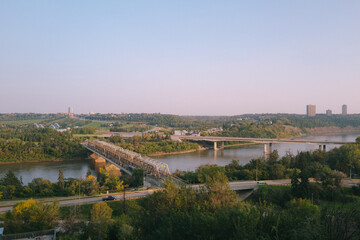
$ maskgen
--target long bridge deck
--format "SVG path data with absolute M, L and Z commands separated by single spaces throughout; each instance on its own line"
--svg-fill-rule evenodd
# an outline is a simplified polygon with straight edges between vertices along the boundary
M 170 171 L 167 164 L 161 162 L 150 158 L 142 156 L 137 153 L 106 142 L 96 140 L 94 141 L 88 141 L 83 143 L 83 146 L 89 150 L 102 157 L 106 160 L 117 166 L 127 173 L 131 175 L 131 168 L 140 168 L 144 169 L 147 173 L 152 175 L 157 178 L 163 178 L 171 175 Z
M 184 139 L 194 141 L 216 142 L 233 141 L 242 141 L 246 142 L 263 143 L 296 143 L 313 144 L 317 144 L 321 145 L 326 144 L 353 144 L 354 142 L 339 141 L 325 140 L 315 140 L 293 139 L 282 139 L 260 138 L 253 138 L 231 137 L 224 137 L 202 136 L 172 136 L 180 139 Z

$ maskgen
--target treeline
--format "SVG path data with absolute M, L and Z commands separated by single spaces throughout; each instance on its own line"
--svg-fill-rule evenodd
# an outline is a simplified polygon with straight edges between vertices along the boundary
M 135 136 L 128 139 L 124 139 L 119 136 L 110 136 L 109 141 L 117 145 L 129 150 L 134 151 L 141 154 L 161 153 L 168 153 L 186 151 L 196 149 L 198 149 L 198 144 L 185 141 L 181 142 L 175 141 L 170 140 L 170 135 L 148 134 L 144 134 L 141 136 Z
M 242 119 L 242 121 L 251 120 L 258 122 L 265 122 L 272 121 L 272 123 L 279 123 L 290 126 L 297 127 L 305 131 L 307 129 L 305 128 L 325 127 L 333 126 L 342 128 L 347 126 L 358 127 L 360 126 L 360 114 L 353 114 L 345 115 L 335 114 L 331 116 L 328 116 L 324 114 L 318 114 L 313 117 L 309 117 L 305 115 L 293 114 L 247 114 L 231 117 L 225 122 L 228 124 L 234 124 L 238 122 L 238 119 Z
M 152 127 L 151 126 L 143 125 L 136 125 L 126 126 L 122 126 L 120 124 L 116 124 L 121 126 L 117 126 L 114 123 L 114 126 L 110 128 L 110 132 L 146 132 L 152 129 Z
M 149 114 L 144 113 L 138 114 L 130 113 L 132 114 L 97 114 L 89 116 L 87 115 L 80 116 L 91 120 L 114 121 L 119 121 L 123 123 L 146 123 L 150 125 L 156 125 L 166 127 L 172 127 L 190 129 L 201 129 L 209 127 L 215 127 L 214 123 L 210 121 L 204 121 L 192 120 L 182 116 L 166 114 L 161 114 L 157 113 Z
M 0 162 L 7 162 L 36 161 L 60 159 L 79 158 L 87 157 L 87 151 L 81 144 L 80 139 L 72 138 L 71 134 L 67 132 L 62 133 L 50 128 L 39 128 L 39 129 L 27 127 L 28 128 L 16 128 L 4 127 L 0 129 Z
M 75 134 L 94 134 L 95 132 L 95 128 L 89 127 L 82 127 L 80 128 L 76 128 L 72 129 L 72 133 Z
M 278 122 L 274 124 L 270 124 L 266 122 L 243 121 L 241 122 L 235 122 L 231 124 L 229 123 L 223 125 L 223 131 L 214 133 L 213 132 L 212 136 L 216 136 L 239 137 L 262 138 L 282 138 L 296 136 L 300 135 L 303 132 L 298 129 L 289 126 L 285 126 L 282 122 Z

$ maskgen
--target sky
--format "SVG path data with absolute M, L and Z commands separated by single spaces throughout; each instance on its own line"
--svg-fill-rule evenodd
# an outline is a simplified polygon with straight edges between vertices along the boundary
M 105 1 L 80 0 L 76 1 L 20 0 L 0 0 L 0 113 L 25 112 L 51 113 L 65 112 L 70 105 L 76 113 L 98 112 L 103 113 L 164 113 L 186 115 L 233 115 L 249 113 L 290 113 L 305 114 L 307 104 L 315 104 L 320 114 L 330 108 L 335 113 L 340 113 L 342 104 L 348 104 L 348 113 L 360 113 L 360 0 L 335 1 L 331 0 L 259 0 L 255 1 L 225 0 L 157 0 Z

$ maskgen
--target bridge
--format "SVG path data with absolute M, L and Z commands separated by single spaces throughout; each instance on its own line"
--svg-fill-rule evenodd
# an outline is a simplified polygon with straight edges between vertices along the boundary
M 145 170 L 147 174 L 153 175 L 156 179 L 163 179 L 171 175 L 170 171 L 167 164 L 161 162 L 150 158 L 142 156 L 137 153 L 106 142 L 96 140 L 94 141 L 89 141 L 82 143 L 84 147 L 118 167 L 125 172 L 131 175 L 132 174 L 131 170 L 134 168 L 141 168 Z
M 293 143 L 310 144 L 314 144 L 319 145 L 320 149 L 326 150 L 326 144 L 337 144 L 341 145 L 346 144 L 354 144 L 355 142 L 336 141 L 326 140 L 317 140 L 295 139 L 282 139 L 260 138 L 254 138 L 232 137 L 225 137 L 203 136 L 184 136 L 172 136 L 173 140 L 177 139 L 193 141 L 213 142 L 214 146 L 214 150 L 218 150 L 217 146 L 217 142 L 222 142 L 221 149 L 225 148 L 224 147 L 224 142 L 229 141 L 250 142 L 255 143 L 264 144 L 264 156 L 266 160 L 266 154 L 272 152 L 272 143 Z M 267 150 L 267 145 L 269 145 L 269 150 Z

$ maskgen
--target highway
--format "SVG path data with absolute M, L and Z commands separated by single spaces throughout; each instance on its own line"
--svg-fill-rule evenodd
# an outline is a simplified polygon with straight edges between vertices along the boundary
M 93 204 L 91 203 L 101 202 L 103 197 L 107 195 L 102 195 L 104 196 L 101 196 L 81 198 L 68 197 L 69 200 L 66 200 L 66 198 L 60 198 L 59 202 L 60 206 L 68 206 L 81 204 Z M 133 199 L 145 197 L 153 193 L 155 191 L 153 190 L 144 190 L 146 191 L 132 192 L 127 192 L 125 195 L 125 199 Z M 12 209 L 14 205 L 20 201 L 16 200 L 18 201 L 13 201 L 1 202 L 0 209 L 0 213 L 4 213 Z M 50 203 L 58 199 L 54 198 L 49 198 L 47 199 L 34 199 L 45 203 Z M 115 193 L 117 194 L 112 194 L 110 195 L 115 196 L 116 200 L 115 201 L 123 200 L 123 193 Z

